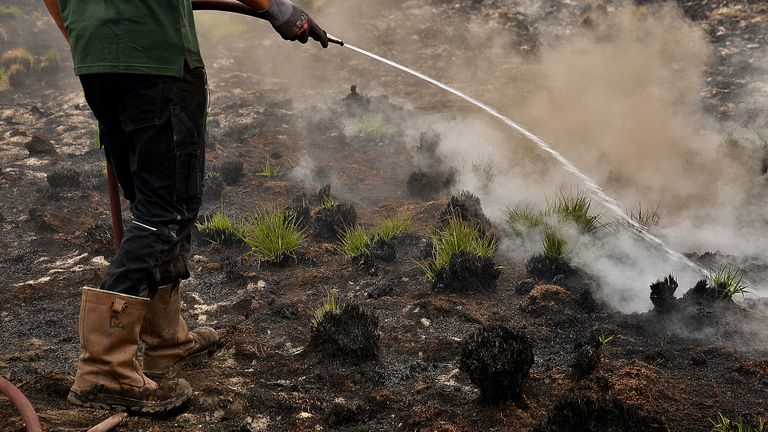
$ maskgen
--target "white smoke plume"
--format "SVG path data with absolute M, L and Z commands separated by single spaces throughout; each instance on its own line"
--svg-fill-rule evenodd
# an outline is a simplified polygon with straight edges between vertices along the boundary
M 442 5 L 424 2 L 331 0 L 310 4 L 311 13 L 332 33 L 352 43 L 412 67 L 480 98 L 545 138 L 626 207 L 660 208 L 664 215 L 659 232 L 672 248 L 682 252 L 718 251 L 729 255 L 762 257 L 768 254 L 766 191 L 762 170 L 764 120 L 738 125 L 722 123 L 705 111 L 703 97 L 714 50 L 701 26 L 687 19 L 672 2 L 639 7 L 632 2 L 576 2 L 584 7 L 553 7 L 554 2 L 521 1 L 507 5 L 519 12 L 499 16 L 455 14 Z M 411 77 L 335 46 L 332 53 L 309 49 L 286 56 L 268 26 L 252 26 L 239 35 L 257 45 L 260 56 L 234 55 L 244 68 L 305 101 L 331 103 L 349 84 L 358 83 L 370 93 L 386 93 L 400 105 L 456 107 L 454 116 L 426 115 L 402 125 L 408 137 L 418 137 L 419 132 L 431 128 L 443 136 L 440 154 L 447 166 L 460 167 L 494 156 L 494 180 L 486 185 L 470 170 L 462 169 L 458 187 L 470 189 L 481 197 L 488 216 L 501 223 L 505 207 L 525 203 L 539 205 L 563 187 L 577 188 L 579 183 L 550 160 L 537 153 L 533 145 L 490 118 L 462 106 L 457 100 Z M 627 234 L 616 234 L 600 248 L 584 248 L 574 259 L 602 282 L 601 296 L 621 311 L 646 311 L 650 306 L 648 284 L 673 271 L 681 281 L 680 295 L 699 277 Z M 757 66 L 752 70 L 762 74 L 747 89 L 740 105 L 756 110 L 765 100 L 766 67 Z M 424 23 L 440 20 L 448 31 L 435 36 Z M 765 286 L 756 283 L 752 290 L 759 295 L 768 294 Z

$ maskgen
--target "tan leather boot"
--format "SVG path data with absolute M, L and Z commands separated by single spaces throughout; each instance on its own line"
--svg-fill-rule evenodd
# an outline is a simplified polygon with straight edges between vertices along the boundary
M 159 385 L 144 375 L 136 359 L 140 328 L 150 301 L 146 299 L 90 288 L 83 288 L 79 324 L 81 351 L 75 380 L 67 400 L 76 405 L 102 409 L 123 407 L 129 410 L 147 412 L 160 412 L 179 406 L 191 396 L 192 390 L 185 380 L 174 380 Z
M 189 331 L 185 322 L 181 315 L 181 301 L 178 283 L 159 288 L 157 293 L 151 300 L 141 329 L 140 338 L 145 344 L 143 359 L 144 372 L 155 379 L 174 376 L 180 367 L 184 364 L 204 356 L 218 340 L 218 335 L 214 329 L 207 327 L 202 327 Z

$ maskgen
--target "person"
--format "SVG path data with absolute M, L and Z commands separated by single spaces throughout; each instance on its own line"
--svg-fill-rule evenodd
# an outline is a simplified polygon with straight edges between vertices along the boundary
M 47 8 L 70 45 L 73 62 L 87 102 L 97 120 L 101 142 L 126 199 L 130 201 L 131 218 L 118 252 L 108 267 L 106 278 L 97 289 L 83 288 L 79 319 L 81 350 L 75 379 L 67 400 L 76 405 L 97 408 L 124 407 L 131 411 L 160 412 L 179 406 L 192 395 L 191 387 L 184 379 L 172 379 L 180 365 L 209 351 L 218 341 L 216 330 L 206 327 L 189 330 L 181 315 L 180 281 L 191 277 L 188 263 L 192 229 L 201 206 L 205 156 L 205 132 L 207 104 L 207 79 L 195 29 L 191 0 L 141 0 L 94 2 L 87 0 L 44 0 Z M 299 7 L 289 0 L 238 0 L 259 12 L 284 39 L 305 43 L 311 38 L 327 48 L 327 34 Z M 143 366 L 137 361 L 139 341 L 144 341 Z

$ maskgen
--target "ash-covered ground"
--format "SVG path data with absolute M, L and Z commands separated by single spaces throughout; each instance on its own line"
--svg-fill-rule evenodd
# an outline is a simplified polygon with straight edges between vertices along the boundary
M 747 267 L 751 293 L 732 302 L 715 300 L 694 286 L 701 276 L 621 230 L 586 241 L 568 269 L 529 265 L 538 247 L 510 236 L 504 222 L 505 207 L 540 204 L 560 189 L 581 186 L 525 140 L 444 92 L 344 48 L 291 45 L 279 39 L 265 23 L 207 12 L 198 14 L 198 27 L 211 87 L 205 214 L 220 210 L 242 218 L 266 206 L 284 208 L 303 192 L 313 216 L 324 206 L 319 190 L 328 183 L 333 199 L 355 206 L 358 224 L 369 229 L 395 214 L 413 218 L 413 231 L 394 241 L 395 260 L 350 261 L 339 253 L 336 242 L 311 233 L 292 263 L 268 266 L 246 250 L 195 239 L 194 276 L 182 286 L 187 322 L 219 328 L 223 341 L 209 359 L 180 373 L 196 390 L 192 401 L 170 416 L 129 418 L 118 430 L 239 431 L 316 430 L 381 431 L 548 430 L 571 431 L 709 431 L 719 414 L 748 423 L 768 418 L 768 340 L 766 202 L 768 66 L 768 3 L 748 0 L 648 1 L 568 0 L 526 1 L 312 1 L 307 8 L 329 32 L 464 90 L 540 133 L 623 204 L 660 208 L 664 216 L 652 232 L 704 267 L 732 261 Z M 86 430 L 112 413 L 71 407 L 66 400 L 78 354 L 77 317 L 81 286 L 98 286 L 112 252 L 104 159 L 95 137 L 96 125 L 73 77 L 66 47 L 39 3 L 12 0 L 0 12 L 0 194 L 0 373 L 26 392 L 48 430 Z M 488 288 L 465 293 L 434 289 L 420 266 L 429 251 L 431 229 L 440 225 L 451 196 L 466 188 L 482 199 L 484 226 L 502 240 L 494 259 L 502 273 Z M 530 341 L 534 362 L 520 394 L 503 403 L 488 402 L 461 368 L 464 342 L 484 324 L 500 324 L 524 333 Z M 330 291 L 343 303 L 356 302 L 377 317 L 379 358 L 371 360 L 328 359 L 310 343 L 311 319 Z M 24 430 L 18 415 L 7 400 L 0 398 L 0 430 Z M 649 286 L 672 272 L 680 283 L 676 290 L 668 283 Z M 272 177 L 263 175 L 267 161 L 281 171 Z M 606 346 L 595 347 L 595 339 L 613 337 Z

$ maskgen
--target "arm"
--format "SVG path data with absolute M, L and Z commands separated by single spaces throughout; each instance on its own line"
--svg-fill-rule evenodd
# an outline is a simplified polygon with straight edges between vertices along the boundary
M 328 40 L 327 33 L 305 12 L 289 0 L 237 0 L 241 3 L 259 12 L 263 18 L 270 22 L 275 30 L 283 39 L 293 41 L 297 40 L 302 43 L 306 43 L 310 37 L 319 42 L 324 48 L 328 48 Z
M 65 39 L 69 42 L 68 33 L 64 25 L 58 3 L 58 0 L 43 0 L 49 12 Z M 262 1 L 258 0 L 256 1 Z

